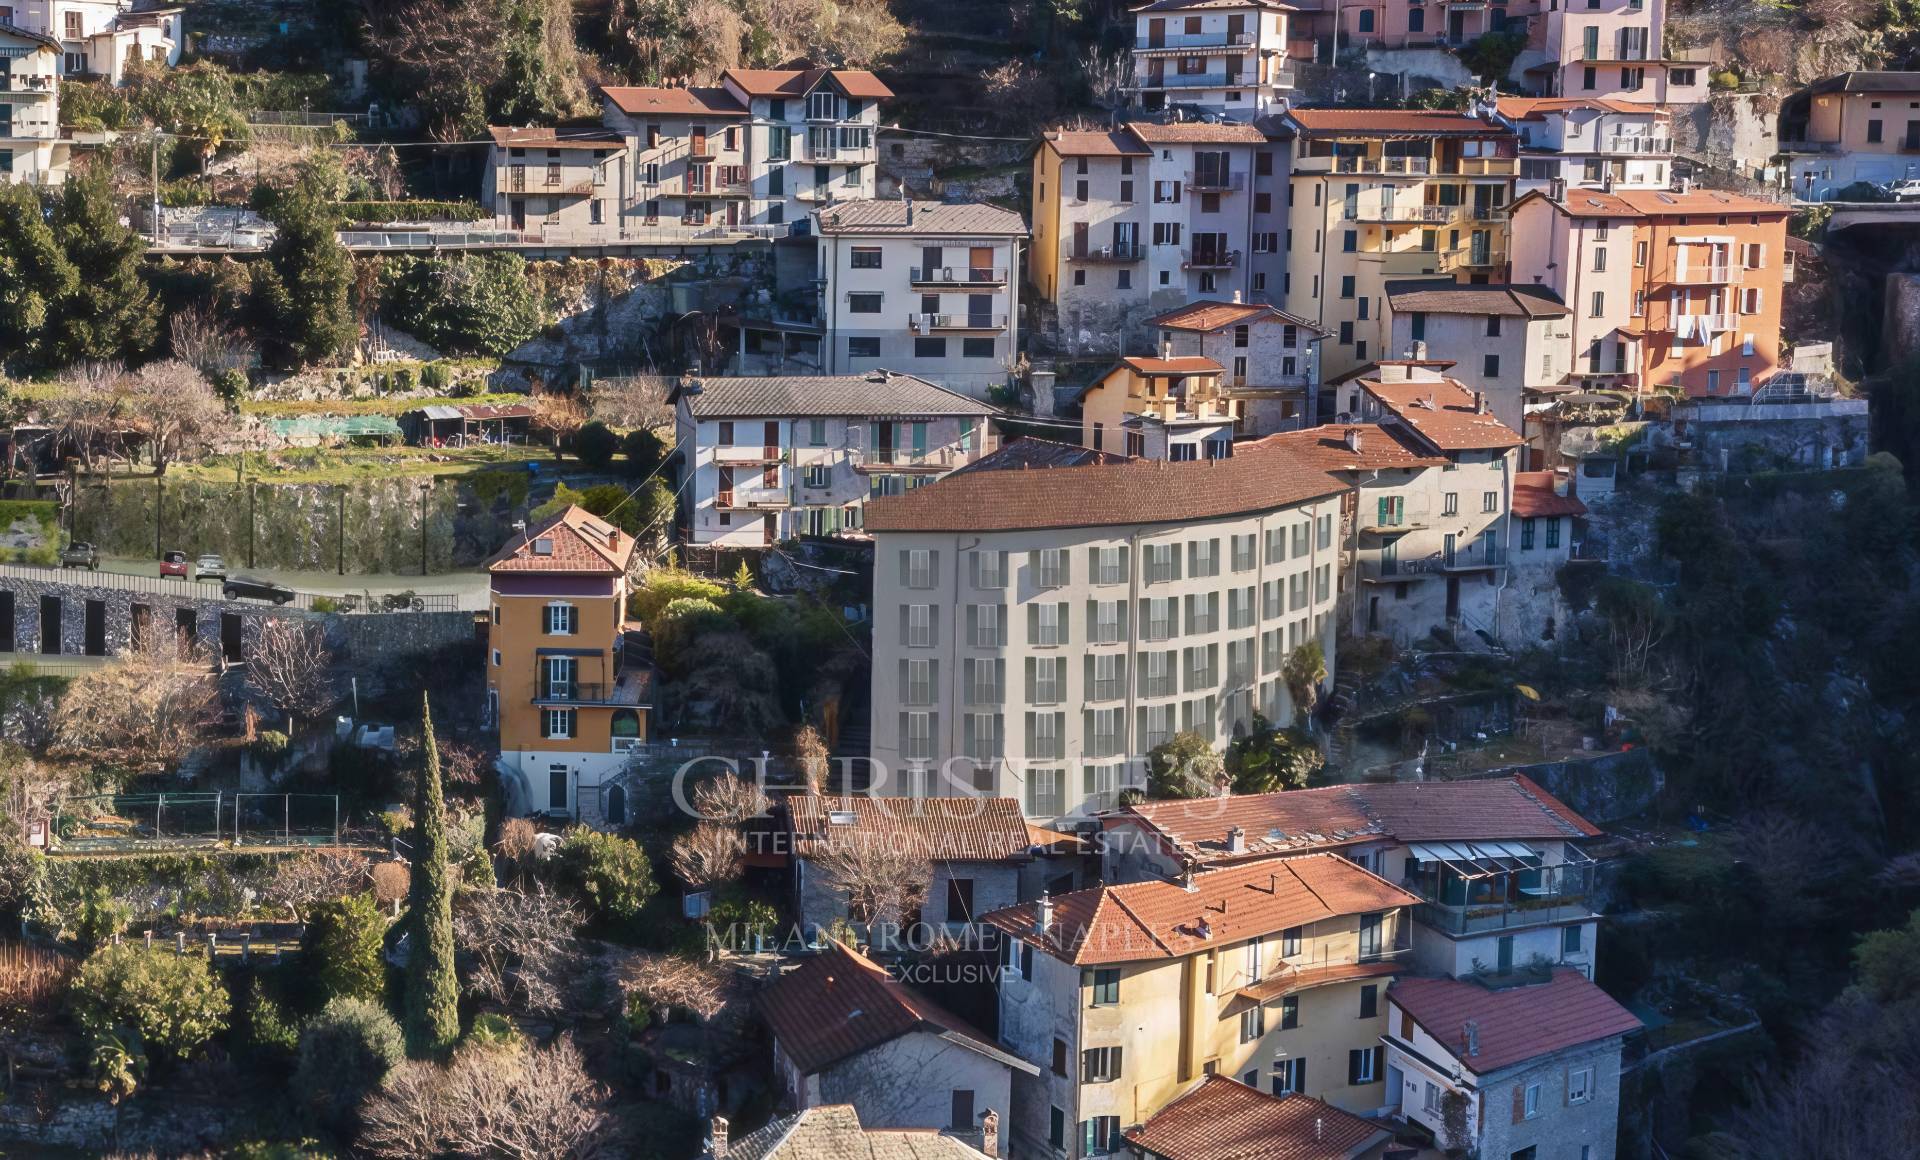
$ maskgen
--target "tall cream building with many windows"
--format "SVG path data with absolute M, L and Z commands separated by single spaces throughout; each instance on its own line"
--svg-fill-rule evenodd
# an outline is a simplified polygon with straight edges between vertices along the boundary
M 1029 817 L 1050 819 L 1112 807 L 1119 789 L 1142 782 L 1141 759 L 1179 731 L 1194 731 L 1220 747 L 1256 715 L 1287 724 L 1295 714 L 1280 669 L 1292 649 L 1318 641 L 1332 669 L 1339 568 L 1336 528 L 1343 485 L 1297 455 L 1272 453 L 1253 442 L 1228 459 L 1182 463 L 1138 461 L 1036 469 L 1006 451 L 904 496 L 870 501 L 865 516 L 875 547 L 872 749 L 886 793 L 921 796 L 977 791 L 1018 798 Z

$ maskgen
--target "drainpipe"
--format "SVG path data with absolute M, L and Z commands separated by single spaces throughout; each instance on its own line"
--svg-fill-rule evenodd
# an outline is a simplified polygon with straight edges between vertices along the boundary
M 958 535 L 953 538 L 952 591 L 949 607 L 952 611 L 950 632 L 952 644 L 950 654 L 952 671 L 948 677 L 950 711 L 943 732 L 947 739 L 941 752 L 947 756 L 940 761 L 940 768 L 945 769 L 947 760 L 957 751 L 957 730 L 965 705 L 961 689 L 962 672 L 961 639 L 963 608 L 960 599 L 961 577 L 961 560 L 964 553 L 980 545 L 983 539 L 977 535 L 964 543 Z M 995 796 L 1000 793 L 999 773 L 996 769 Z M 1008 623 L 1008 639 L 1011 640 L 1011 625 Z M 1003 615 L 1009 615 L 1009 611 L 1003 605 Z M 875 567 L 882 566 L 876 558 Z M 1006 691 L 1002 689 L 1003 704 Z

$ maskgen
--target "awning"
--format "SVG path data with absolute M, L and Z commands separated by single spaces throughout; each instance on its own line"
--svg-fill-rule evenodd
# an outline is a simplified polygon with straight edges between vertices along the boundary
M 1420 862 L 1440 862 L 1462 878 L 1473 879 L 1539 868 L 1541 854 L 1524 843 L 1508 841 L 1457 841 L 1450 842 L 1409 843 L 1408 853 Z

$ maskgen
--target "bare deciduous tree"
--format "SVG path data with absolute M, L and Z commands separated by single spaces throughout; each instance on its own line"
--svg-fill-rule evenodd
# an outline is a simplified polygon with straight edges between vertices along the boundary
M 844 840 L 827 847 L 810 858 L 847 896 L 849 912 L 856 920 L 868 923 L 903 924 L 921 909 L 931 882 L 933 865 L 926 853 L 903 841 L 889 841 L 876 836 L 857 840 Z
M 94 471 L 96 457 L 103 444 L 112 444 L 117 422 L 124 410 L 126 373 L 121 363 L 90 361 L 69 369 L 60 379 L 58 392 L 44 406 L 44 417 L 58 439 L 71 447 L 80 458 L 83 470 Z
M 537 885 L 530 893 L 508 889 L 486 889 L 463 893 L 454 919 L 457 945 L 471 957 L 465 983 L 471 993 L 530 1012 L 549 1013 L 563 1008 L 568 985 L 575 976 L 581 958 L 574 937 L 583 920 L 582 914 L 568 901 Z
M 365 855 L 324 852 L 309 852 L 277 860 L 270 878 L 260 892 L 260 901 L 266 906 L 287 908 L 294 922 L 302 922 L 309 907 L 316 903 L 363 891 L 369 885 L 369 867 Z
M 161 771 L 175 764 L 202 740 L 217 718 L 217 690 L 210 671 L 201 664 L 163 660 L 150 654 L 130 653 L 115 662 L 74 679 L 61 699 L 55 751 L 105 761 L 138 772 Z
M 176 359 L 149 365 L 125 382 L 124 406 L 127 419 L 144 434 L 156 475 L 164 475 L 168 462 L 218 427 L 225 410 L 210 383 L 194 366 Z
M 374 894 L 377 901 L 390 907 L 394 915 L 398 916 L 400 904 L 407 898 L 410 890 L 410 874 L 406 864 L 398 861 L 386 861 L 375 864 L 371 870 Z
M 270 703 L 287 715 L 290 735 L 299 717 L 315 717 L 331 709 L 338 697 L 330 674 L 335 659 L 325 640 L 325 631 L 319 624 L 303 620 L 274 619 L 264 623 L 246 660 L 248 683 Z
M 1100 108 L 1118 110 L 1126 108 L 1130 99 L 1129 85 L 1132 79 L 1131 54 L 1119 52 L 1103 52 L 1096 46 L 1087 49 L 1081 56 L 1078 62 L 1089 91 L 1091 103 Z
M 710 1021 L 725 1008 L 727 997 L 726 974 L 711 965 L 672 955 L 648 954 L 635 958 L 619 971 L 620 986 L 627 996 L 661 1015 L 676 1007 L 689 1011 L 702 1021 Z
M 202 302 L 177 312 L 170 318 L 169 327 L 172 352 L 175 358 L 192 366 L 208 377 L 228 371 L 244 371 L 254 361 L 255 347 L 240 330 L 229 323 L 225 314 L 210 303 Z
M 737 878 L 741 872 L 740 860 L 746 852 L 746 841 L 735 824 L 702 820 L 690 831 L 677 837 L 671 845 L 670 860 L 673 870 L 688 884 L 701 887 L 717 885 Z
M 665 425 L 672 420 L 672 411 L 665 402 L 670 383 L 663 375 L 633 375 L 597 380 L 589 392 L 588 401 L 592 417 L 612 427 L 623 428 L 653 428 Z
M 473 1044 L 458 1049 L 446 1067 L 427 1062 L 409 1062 L 396 1067 L 360 1109 L 363 1126 L 360 1143 L 374 1155 L 415 1160 L 420 1157 L 449 1155 L 517 1160 L 590 1160 L 613 1153 L 614 1123 L 607 1111 L 608 1093 L 591 1079 L 570 1036 L 563 1036 L 545 1050 L 528 1046 L 505 1048 Z
M 769 799 L 754 781 L 732 773 L 725 773 L 694 787 L 691 801 L 697 814 L 703 819 L 737 824 L 765 813 L 770 805 Z
M 574 396 L 547 391 L 541 391 L 530 396 L 534 424 L 551 434 L 556 449 L 563 448 L 576 432 L 588 421 L 586 411 Z

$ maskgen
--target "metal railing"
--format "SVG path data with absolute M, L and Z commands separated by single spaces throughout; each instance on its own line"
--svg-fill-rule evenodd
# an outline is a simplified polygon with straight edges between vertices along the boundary
M 1135 49 L 1148 50 L 1243 46 L 1252 46 L 1255 42 L 1255 35 L 1251 32 L 1231 33 L 1220 31 L 1195 33 L 1166 33 L 1161 36 L 1136 36 Z
M 1636 135 L 1614 135 L 1606 138 L 1602 146 L 1602 152 L 1635 155 L 1668 155 L 1672 149 L 1671 138 Z
M 1294 161 L 1295 170 L 1317 171 L 1324 169 L 1339 173 L 1397 175 L 1426 175 L 1432 171 L 1432 160 L 1428 157 L 1398 156 L 1392 157 L 1343 155 L 1330 157 L 1307 156 Z
M 1009 274 L 1006 267 L 941 266 L 937 267 L 912 267 L 909 271 L 909 284 L 931 286 L 995 285 L 1006 283 Z
M 716 461 L 723 463 L 765 463 L 781 461 L 784 457 L 784 451 L 778 446 L 750 445 L 727 445 L 715 447 L 713 455 Z
M 1456 206 L 1413 204 L 1415 205 L 1397 205 L 1349 206 L 1343 209 L 1342 220 L 1369 222 L 1414 222 L 1443 223 L 1454 220 L 1462 207 Z
M 1670 284 L 1692 285 L 1738 284 L 1744 281 L 1745 270 L 1740 264 L 1733 262 L 1691 265 L 1684 269 L 1669 265 L 1663 276 L 1655 280 Z
M 1197 250 L 1191 251 L 1182 249 L 1182 264 L 1184 268 L 1195 269 L 1214 269 L 1235 267 L 1240 263 L 1242 254 L 1239 249 L 1217 250 Z
M 749 487 L 735 486 L 730 493 L 722 493 L 722 506 L 738 509 L 758 509 L 781 508 L 790 506 L 792 500 L 784 487 Z
M 1145 246 L 1138 243 L 1095 246 L 1077 247 L 1068 251 L 1066 256 L 1068 261 L 1079 262 L 1137 262 L 1145 259 Z
M 1185 184 L 1191 192 L 1215 192 L 1238 191 L 1244 189 L 1246 176 L 1244 172 L 1206 172 L 1186 171 L 1185 176 Z
M 1222 72 L 1148 74 L 1137 82 L 1135 87 L 1144 89 L 1224 88 L 1246 83 L 1239 74 L 1230 74 Z
M 946 330 L 1000 330 L 1007 326 L 1007 314 L 972 313 L 962 314 L 934 313 L 916 313 L 909 315 L 909 329 L 920 332 Z
M 1463 246 L 1448 250 L 1439 251 L 1439 267 L 1443 270 L 1452 270 L 1491 267 L 1502 265 L 1507 261 L 1507 252 L 1504 246 L 1484 245 L 1480 246 Z
M 1503 566 L 1508 563 L 1507 549 L 1499 545 L 1482 546 L 1477 545 L 1440 553 L 1441 569 L 1447 571 L 1475 570 Z
M 532 703 L 540 704 L 595 705 L 614 705 L 628 703 L 638 703 L 637 696 L 629 702 L 621 699 L 619 682 L 557 682 L 550 684 L 542 683 L 531 698 Z

